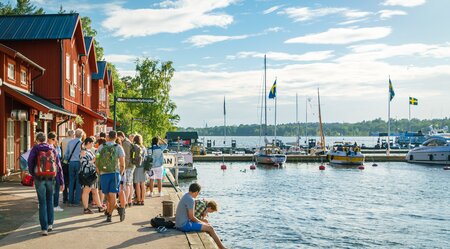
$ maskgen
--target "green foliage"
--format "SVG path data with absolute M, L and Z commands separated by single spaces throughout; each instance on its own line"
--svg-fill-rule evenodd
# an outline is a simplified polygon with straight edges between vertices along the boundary
M 364 121 L 356 123 L 327 123 L 323 124 L 325 136 L 368 136 L 372 134 L 385 133 L 387 132 L 387 122 L 379 118 L 371 121 Z M 421 130 L 425 135 L 429 131 L 429 127 L 440 128 L 447 126 L 450 127 L 450 118 L 445 118 L 443 119 L 422 120 L 416 119 L 412 119 L 410 122 L 406 119 L 391 119 L 391 133 L 398 133 L 408 131 L 417 131 Z M 227 134 L 231 136 L 260 136 L 260 125 L 255 124 L 251 125 L 227 126 Z M 216 127 L 202 128 L 192 128 L 190 127 L 185 129 L 181 128 L 178 130 L 198 131 L 200 136 L 219 136 L 223 135 L 223 126 L 214 126 Z M 298 136 L 298 125 L 294 123 L 277 125 L 277 135 L 282 136 Z M 307 123 L 307 134 L 310 136 L 319 136 L 319 123 Z M 305 123 L 300 123 L 300 136 L 306 136 L 306 127 Z M 268 135 L 274 135 L 274 126 L 268 126 Z
M 6 4 L 0 3 L 0 15 L 40 15 L 45 13 L 43 9 L 44 8 L 38 8 L 29 1 L 31 0 L 17 0 L 16 2 L 16 6 L 13 8 L 11 4 L 9 2 Z
M 86 36 L 94 37 L 95 38 L 97 34 L 97 32 L 96 30 L 92 28 L 92 20 L 87 16 L 81 18 L 82 25 L 83 31 L 83 35 Z M 104 49 L 96 39 L 94 39 L 94 43 L 95 47 L 96 57 L 98 61 L 103 60 L 104 56 Z

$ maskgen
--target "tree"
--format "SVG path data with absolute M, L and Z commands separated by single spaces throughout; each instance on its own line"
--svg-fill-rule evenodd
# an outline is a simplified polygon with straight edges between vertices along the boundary
M 92 20 L 87 16 L 81 18 L 82 25 L 83 29 L 83 35 L 85 36 L 96 37 L 97 33 L 97 31 L 93 28 L 92 27 Z M 104 54 L 104 50 L 102 46 L 100 46 L 100 43 L 95 39 L 94 38 L 94 42 L 96 55 L 97 60 L 103 60 Z
M 28 0 L 17 0 L 16 2 L 16 6 L 13 8 L 10 3 L 4 4 L 0 3 L 0 15 L 40 15 L 45 13 L 43 8 L 38 8 Z

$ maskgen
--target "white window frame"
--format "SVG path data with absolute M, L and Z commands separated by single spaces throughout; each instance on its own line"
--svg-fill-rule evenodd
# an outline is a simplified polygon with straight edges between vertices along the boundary
M 27 85 L 27 78 L 28 74 L 27 76 L 27 71 L 22 69 L 21 70 L 20 78 L 21 84 L 26 85 Z
M 66 54 L 66 72 L 65 70 L 66 76 L 66 80 L 69 80 L 69 82 L 71 78 L 70 71 L 70 55 L 68 54 Z
M 15 80 L 15 65 L 11 63 L 8 63 L 7 76 L 8 79 L 11 80 Z
M 91 79 L 89 74 L 88 73 L 86 81 L 88 83 L 86 84 L 87 90 L 87 94 L 90 95 L 91 93 Z
M 71 97 L 75 97 L 75 86 L 71 84 L 69 86 L 70 95 Z
M 78 66 L 76 62 L 73 62 L 73 85 L 76 86 L 77 86 L 77 82 L 78 84 L 77 80 L 78 76 L 77 78 L 78 74 L 77 76 L 78 71 L 77 68 Z
M 106 102 L 106 90 L 105 88 L 101 88 L 100 91 L 100 101 L 104 102 L 105 100 Z

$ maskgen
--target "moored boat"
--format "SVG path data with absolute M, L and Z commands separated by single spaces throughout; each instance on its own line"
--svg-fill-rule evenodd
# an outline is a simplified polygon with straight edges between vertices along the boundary
M 332 150 L 328 151 L 327 155 L 328 161 L 329 159 L 330 164 L 339 165 L 347 165 L 354 166 L 352 165 L 358 166 L 364 164 L 365 157 L 361 152 L 360 148 L 358 146 L 349 144 L 340 143 L 336 143 L 333 147 Z
M 410 163 L 432 164 L 439 165 L 446 165 L 450 163 L 450 133 L 445 133 L 443 134 L 435 135 L 431 136 L 421 145 L 409 151 L 406 156 L 406 160 Z
M 254 154 L 256 164 L 276 165 L 281 166 L 286 162 L 287 156 L 283 153 L 282 152 L 279 147 L 274 146 L 270 145 L 266 145 L 268 146 L 262 147 Z

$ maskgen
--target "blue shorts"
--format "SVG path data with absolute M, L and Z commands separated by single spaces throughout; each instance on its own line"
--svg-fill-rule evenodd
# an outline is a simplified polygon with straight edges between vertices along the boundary
M 117 171 L 116 173 L 109 173 L 100 175 L 100 182 L 102 193 L 106 194 L 111 193 L 118 193 L 119 191 L 119 185 L 121 178 L 120 179 L 120 175 Z
M 197 232 L 201 231 L 202 227 L 202 224 L 197 222 L 187 221 L 182 227 L 178 228 L 180 230 L 184 232 Z

